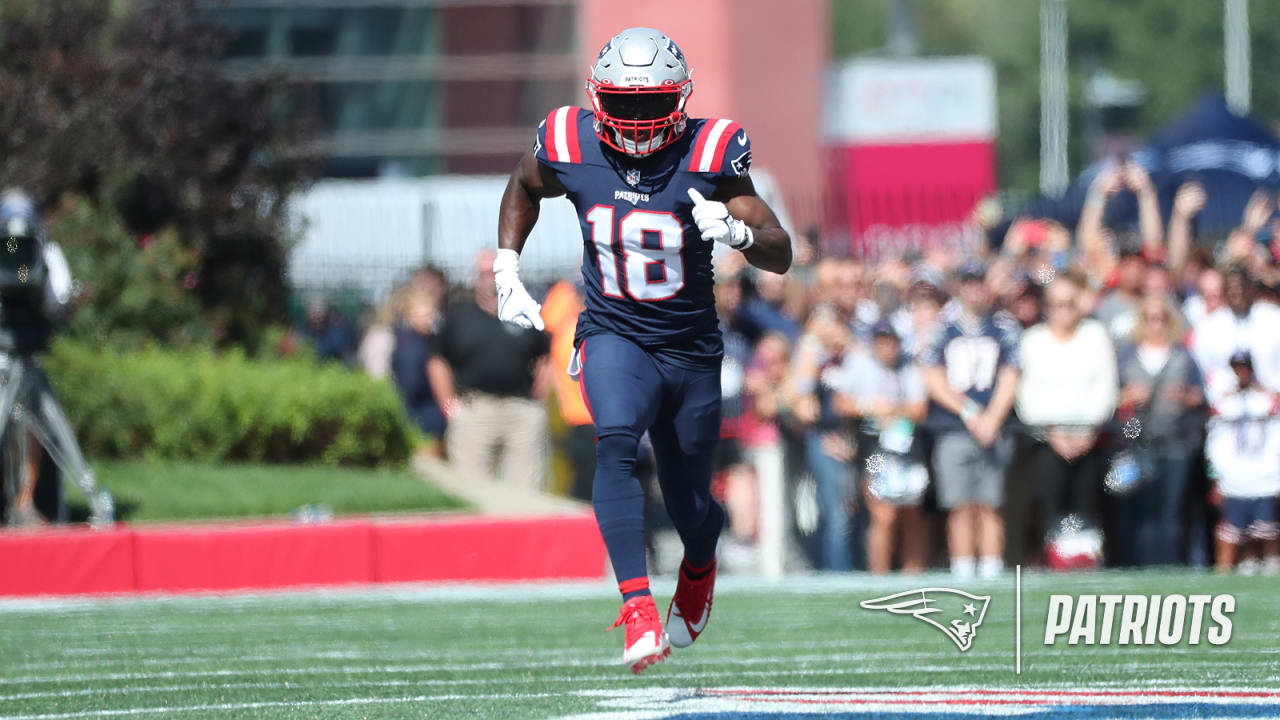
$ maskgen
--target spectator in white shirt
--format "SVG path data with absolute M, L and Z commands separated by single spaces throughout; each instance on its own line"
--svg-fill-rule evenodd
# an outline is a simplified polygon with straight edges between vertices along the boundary
M 1030 450 L 1028 462 L 1037 481 L 1036 495 L 1045 521 L 1051 530 L 1066 515 L 1074 512 L 1095 523 L 1103 459 L 1097 444 L 1099 428 L 1113 416 L 1118 397 L 1116 354 L 1107 330 L 1097 321 L 1082 318 L 1079 300 L 1082 285 L 1076 277 L 1064 273 L 1046 288 L 1047 321 L 1025 332 L 1018 347 L 1022 374 L 1016 397 L 1017 416 L 1044 439 Z
M 1224 296 L 1227 311 L 1207 315 L 1193 333 L 1191 350 L 1204 375 L 1207 396 L 1212 404 L 1233 385 L 1234 377 L 1228 362 L 1231 355 L 1238 350 L 1246 350 L 1250 353 L 1255 373 L 1259 382 L 1268 387 L 1280 387 L 1280 309 L 1269 303 L 1256 301 L 1256 283 L 1243 268 L 1233 268 L 1226 273 L 1224 281 Z
M 1280 573 L 1280 527 L 1277 523 L 1276 505 L 1280 487 L 1280 394 L 1258 383 L 1253 371 L 1252 359 L 1246 351 L 1238 351 L 1228 360 L 1235 380 L 1215 405 L 1206 442 L 1206 453 L 1222 517 L 1216 531 L 1216 567 L 1221 572 L 1229 571 L 1239 563 L 1240 572 L 1247 573 L 1258 566 L 1258 559 L 1251 556 L 1241 560 L 1240 554 L 1255 544 L 1260 546 L 1261 564 L 1267 574 Z
M 1224 278 L 1222 272 L 1216 268 L 1208 267 L 1201 272 L 1196 283 L 1196 294 L 1187 298 L 1183 305 L 1183 313 L 1194 334 L 1203 322 L 1217 314 L 1229 312 L 1224 299 Z

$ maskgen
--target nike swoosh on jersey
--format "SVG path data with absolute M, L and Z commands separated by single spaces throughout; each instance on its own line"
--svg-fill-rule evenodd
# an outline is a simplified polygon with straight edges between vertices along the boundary
M 740 146 L 746 146 L 746 135 L 744 132 L 742 135 L 738 136 L 737 140 Z

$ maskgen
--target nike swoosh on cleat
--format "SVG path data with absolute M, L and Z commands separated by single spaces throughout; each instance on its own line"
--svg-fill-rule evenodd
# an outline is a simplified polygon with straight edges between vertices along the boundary
M 686 618 L 685 622 L 694 634 L 700 633 L 705 627 L 709 619 L 710 608 L 704 606 L 703 614 L 698 623 L 690 623 Z

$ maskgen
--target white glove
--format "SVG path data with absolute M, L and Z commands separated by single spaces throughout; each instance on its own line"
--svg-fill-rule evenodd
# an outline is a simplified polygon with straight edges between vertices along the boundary
M 706 200 L 696 189 L 689 188 L 688 193 L 694 204 L 692 215 L 704 240 L 723 243 L 736 250 L 744 250 L 750 247 L 754 241 L 752 230 L 746 223 L 730 215 L 724 203 Z
M 498 249 L 493 268 L 498 298 L 498 316 L 500 320 L 523 327 L 544 330 L 545 326 L 541 316 L 541 307 L 529 294 L 518 277 L 519 254 L 515 251 L 510 249 Z

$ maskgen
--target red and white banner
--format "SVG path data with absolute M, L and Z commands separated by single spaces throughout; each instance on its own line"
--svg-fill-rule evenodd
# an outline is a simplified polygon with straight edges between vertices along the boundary
M 829 231 L 849 236 L 854 253 L 871 254 L 891 248 L 949 243 L 971 243 L 977 236 L 968 219 L 976 202 L 995 188 L 995 138 L 997 129 L 994 67 L 983 57 L 905 59 L 855 59 L 836 66 L 829 73 L 824 133 L 829 152 L 833 200 Z

